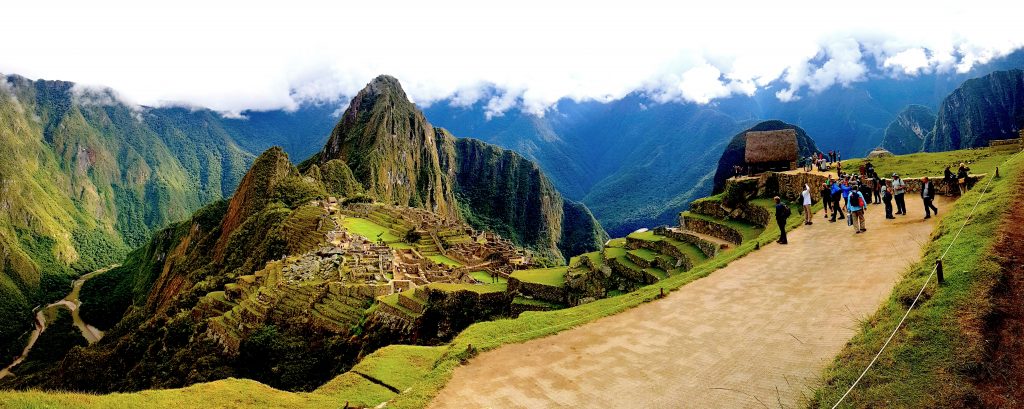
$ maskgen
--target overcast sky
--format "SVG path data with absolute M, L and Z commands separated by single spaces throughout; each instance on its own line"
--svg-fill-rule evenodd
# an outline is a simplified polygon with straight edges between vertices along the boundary
M 1016 1 L 862 1 L 591 1 L 571 4 L 557 0 L 497 2 L 480 1 L 462 2 L 366 0 L 351 5 L 346 2 L 175 0 L 152 6 L 143 1 L 127 2 L 21 0 L 0 5 L 0 73 L 114 87 L 127 101 L 147 105 L 190 104 L 231 112 L 249 109 L 294 108 L 300 101 L 353 95 L 377 74 L 388 73 L 400 79 L 413 101 L 423 104 L 449 97 L 464 104 L 484 99 L 494 114 L 515 106 L 539 113 L 561 98 L 610 100 L 640 89 L 663 101 L 691 101 L 701 103 L 732 94 L 751 93 L 772 83 L 771 91 L 784 100 L 863 79 L 868 70 L 915 75 L 933 70 L 964 70 L 1024 46 L 1024 8 Z M 490 85 L 501 91 L 484 97 L 480 91 Z M 878 63 L 867 67 L 869 55 Z

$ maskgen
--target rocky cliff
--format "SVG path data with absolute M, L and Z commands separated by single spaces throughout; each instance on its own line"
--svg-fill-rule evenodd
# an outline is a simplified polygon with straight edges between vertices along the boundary
M 897 155 L 921 152 L 925 140 L 931 137 L 936 121 L 935 113 L 930 108 L 920 105 L 910 105 L 898 114 L 896 118 L 887 126 L 881 145 L 885 149 Z
M 776 120 L 760 122 L 754 126 L 735 135 L 730 141 L 719 160 L 714 179 L 714 192 L 721 192 L 724 188 L 726 179 L 734 175 L 733 165 L 743 165 L 746 145 L 745 133 L 753 131 L 770 131 L 786 129 L 792 129 L 796 131 L 799 156 L 805 157 L 818 150 L 813 139 L 811 139 L 803 129 L 795 125 Z
M 924 151 L 942 151 L 987 146 L 989 140 L 1016 138 L 1019 130 L 1024 129 L 1024 71 L 1017 69 L 1006 71 L 998 71 L 982 77 L 968 80 L 944 99 L 939 108 L 934 133 L 924 143 Z
M 348 166 L 357 180 L 363 184 L 368 194 L 385 203 L 424 208 L 443 215 L 456 215 L 457 211 L 451 186 L 442 179 L 434 128 L 408 98 L 396 78 L 379 75 L 352 99 L 348 108 L 333 131 L 327 143 L 316 159 L 317 164 L 325 164 L 333 160 L 340 160 Z
M 364 192 L 378 201 L 427 209 L 442 215 L 460 217 L 476 228 L 496 232 L 518 244 L 536 251 L 555 263 L 563 262 L 565 257 L 600 248 L 607 235 L 586 208 L 579 204 L 568 204 L 537 165 L 514 152 L 476 140 L 457 138 L 443 129 L 433 127 L 414 104 L 410 102 L 398 81 L 391 76 L 380 76 L 368 84 L 351 102 L 322 151 L 301 166 L 310 175 L 319 172 L 327 190 L 333 192 Z M 572 211 L 570 217 L 563 217 L 566 206 Z

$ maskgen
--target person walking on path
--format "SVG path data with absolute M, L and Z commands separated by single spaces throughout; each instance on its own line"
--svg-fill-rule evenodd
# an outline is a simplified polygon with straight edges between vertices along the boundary
M 822 187 L 819 193 L 822 201 L 824 211 L 823 211 L 825 220 L 829 218 L 828 214 L 830 209 L 831 199 L 831 190 L 829 186 L 830 180 L 826 182 L 823 182 Z
M 802 193 L 802 199 L 804 218 L 804 225 L 812 225 L 813 223 L 811 219 L 812 215 L 811 209 L 812 203 L 811 193 L 809 185 L 805 183 L 805 188 Z
M 841 183 L 840 186 L 841 191 L 841 195 L 843 199 L 843 204 L 844 208 L 847 207 L 851 190 L 850 184 L 849 180 L 844 178 Z
M 780 237 L 777 242 L 784 245 L 788 243 L 785 226 L 786 225 L 786 221 L 790 215 L 790 210 L 785 204 L 781 203 L 780 197 L 776 196 L 773 199 L 775 203 L 775 215 L 776 221 L 780 230 Z
M 906 183 L 900 178 L 898 174 L 894 173 L 893 175 L 892 187 L 897 210 L 895 214 L 906 215 L 906 208 L 904 195 L 906 191 Z
M 893 190 L 890 182 L 887 179 L 883 188 L 882 199 L 884 203 L 885 209 L 886 219 L 895 219 L 892 212 L 893 208 L 892 204 L 893 196 Z
M 935 192 L 934 191 L 934 184 L 930 181 L 928 177 L 923 177 L 921 180 L 922 184 L 921 195 L 926 213 L 924 219 L 928 219 L 931 218 L 931 211 L 936 215 L 938 214 L 938 208 L 934 206 L 933 201 Z
M 966 167 L 964 163 L 960 163 L 960 165 L 957 173 L 958 183 L 960 194 L 962 197 L 967 191 L 967 179 L 969 176 L 970 167 Z
M 845 218 L 842 208 L 840 207 L 841 189 L 838 181 L 831 185 L 831 201 L 832 213 L 830 222 L 835 222 L 837 213 L 838 211 L 840 221 Z
M 862 193 L 857 190 L 851 190 L 847 205 L 847 209 L 852 220 L 852 225 L 856 233 L 858 234 L 866 231 L 864 215 L 867 207 L 867 202 Z

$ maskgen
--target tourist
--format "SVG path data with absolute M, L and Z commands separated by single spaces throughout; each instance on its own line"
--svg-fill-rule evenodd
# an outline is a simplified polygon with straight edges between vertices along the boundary
M 956 185 L 956 177 L 950 169 L 952 165 L 947 165 L 944 170 L 943 180 L 946 190 L 945 195 L 950 197 L 953 193 L 953 186 Z
M 843 178 L 840 187 L 841 191 L 841 195 L 843 199 L 843 205 L 845 209 L 848 203 L 849 197 L 851 190 L 849 178 Z
M 904 195 L 906 191 L 906 183 L 900 178 L 898 174 L 895 173 L 891 176 L 893 177 L 892 186 L 897 210 L 895 214 L 906 215 L 906 208 Z
M 819 193 L 823 204 L 823 208 L 824 218 L 828 220 L 828 215 L 830 207 L 831 200 L 831 190 L 829 184 L 831 181 L 830 178 L 827 182 L 823 182 L 821 191 Z
M 867 174 L 866 167 L 864 164 L 861 164 L 858 169 L 858 172 L 861 178 L 864 178 L 866 175 Z
M 886 219 L 895 219 L 892 212 L 893 208 L 892 204 L 893 196 L 893 189 L 889 180 L 885 180 L 883 190 L 882 199 L 884 203 L 885 207 Z
M 854 229 L 857 234 L 866 231 L 865 224 L 865 211 L 867 207 L 867 202 L 862 193 L 858 190 L 851 190 L 847 204 L 847 209 L 850 216 L 850 224 Z
M 842 163 L 838 161 L 836 163 L 837 176 L 840 177 L 844 176 L 843 175 L 842 170 Z
M 832 213 L 830 222 L 835 222 L 837 212 L 838 212 L 840 220 L 845 219 L 845 216 L 841 207 L 840 208 L 841 189 L 839 181 L 831 184 L 831 201 Z
M 938 209 L 933 205 L 934 193 L 934 186 L 927 176 L 921 179 L 922 184 L 921 195 L 926 213 L 924 219 L 929 219 L 931 215 L 930 211 L 938 215 Z
M 870 204 L 873 192 L 873 188 L 864 182 L 859 182 L 859 190 L 866 199 L 866 201 Z
M 802 197 L 804 214 L 805 225 L 809 225 L 813 224 L 811 219 L 812 215 L 811 208 L 812 202 L 811 193 L 809 185 L 805 184 L 805 188 L 802 193 Z
M 881 195 L 883 188 L 883 184 L 882 180 L 878 174 L 872 170 L 873 176 L 872 182 L 873 184 L 873 190 L 872 188 L 874 199 L 874 204 L 881 204 Z
M 841 154 L 839 150 L 836 150 L 836 162 L 841 162 Z
M 782 203 L 780 197 L 776 196 L 773 199 L 775 203 L 775 215 L 776 221 L 780 230 L 780 237 L 777 242 L 780 244 L 788 244 L 785 225 L 786 225 L 786 221 L 790 214 L 789 207 Z
M 970 168 L 965 166 L 965 164 L 961 162 L 957 174 L 959 191 L 961 196 L 967 193 L 967 186 Z

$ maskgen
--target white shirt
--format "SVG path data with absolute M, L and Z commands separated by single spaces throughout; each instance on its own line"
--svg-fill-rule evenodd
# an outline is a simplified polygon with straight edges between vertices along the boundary
M 803 201 L 803 205 L 811 205 L 812 203 L 810 191 L 806 188 L 802 193 Z

